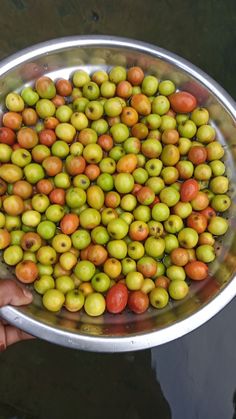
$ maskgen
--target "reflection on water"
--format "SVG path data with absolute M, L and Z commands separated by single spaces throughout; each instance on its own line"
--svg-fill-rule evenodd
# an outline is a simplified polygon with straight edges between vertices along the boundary
M 160 383 L 164 396 L 170 404 L 172 419 L 236 419 L 235 409 L 236 367 L 236 352 L 235 348 L 236 336 L 235 318 L 236 304 L 236 300 L 234 300 L 220 313 L 214 318 L 204 325 L 190 334 L 172 342 L 156 348 L 152 349 L 152 363 L 155 370 L 157 379 Z

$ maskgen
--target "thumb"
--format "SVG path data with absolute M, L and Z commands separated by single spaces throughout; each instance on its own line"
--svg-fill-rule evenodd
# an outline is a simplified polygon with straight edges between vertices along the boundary
M 28 289 L 22 287 L 12 280 L 1 280 L 0 283 L 0 307 L 3 306 L 10 304 L 9 305 L 17 306 L 29 304 L 31 302 L 32 302 L 33 297 L 31 293 Z

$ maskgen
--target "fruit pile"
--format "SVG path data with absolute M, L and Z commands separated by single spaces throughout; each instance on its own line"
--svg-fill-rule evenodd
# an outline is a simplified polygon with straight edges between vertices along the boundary
M 153 75 L 145 75 L 140 67 L 125 68 L 117 66 L 107 72 L 99 70 L 90 75 L 82 69 L 75 71 L 70 80 L 64 79 L 52 80 L 46 76 L 38 78 L 33 87 L 27 86 L 20 93 L 10 92 L 5 99 L 6 108 L 0 130 L 0 245 L 5 263 L 15 268 L 16 277 L 23 283 L 33 283 L 34 288 L 42 297 L 43 304 L 49 311 L 58 312 L 63 306 L 70 311 L 84 310 L 89 316 L 98 316 L 106 312 L 119 313 L 127 307 L 135 313 L 143 313 L 151 306 L 159 309 L 165 307 L 170 299 L 181 300 L 188 294 L 191 280 L 205 280 L 208 275 L 208 264 L 215 259 L 214 243 L 216 238 L 226 233 L 229 224 L 222 215 L 230 206 L 231 202 L 227 193 L 229 185 L 223 161 L 224 149 L 217 140 L 215 129 L 209 122 L 209 110 L 198 106 L 196 98 L 188 92 L 178 91 L 171 80 L 159 80 Z

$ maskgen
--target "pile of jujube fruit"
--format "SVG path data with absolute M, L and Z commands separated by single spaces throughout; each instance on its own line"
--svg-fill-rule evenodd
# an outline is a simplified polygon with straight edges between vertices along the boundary
M 40 76 L 33 86 L 24 87 L 21 92 L 10 92 L 5 99 L 6 106 L 0 130 L 0 245 L 5 263 L 13 267 L 18 280 L 33 287 L 42 297 L 43 306 L 50 311 L 57 312 L 63 307 L 72 312 L 83 310 L 90 316 L 98 316 L 107 311 L 116 315 L 127 308 L 137 314 L 145 312 L 150 306 L 159 309 L 166 307 L 170 299 L 181 300 L 187 296 L 192 281 L 202 281 L 208 277 L 208 264 L 215 259 L 215 240 L 226 233 L 229 224 L 224 214 L 230 207 L 231 201 L 228 195 L 229 184 L 223 159 L 224 150 L 210 121 L 208 108 L 198 106 L 197 99 L 189 92 L 177 90 L 172 80 L 158 80 L 156 76 L 146 73 L 139 67 L 126 68 L 118 66 L 107 71 L 98 70 L 90 74 L 80 68 L 68 79 L 53 80 L 47 76 Z

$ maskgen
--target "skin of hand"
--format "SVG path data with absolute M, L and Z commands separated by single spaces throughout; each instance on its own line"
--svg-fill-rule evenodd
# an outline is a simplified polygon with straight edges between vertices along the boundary
M 30 304 L 32 301 L 33 297 L 30 291 L 22 287 L 12 280 L 0 280 L 0 307 L 7 305 L 18 306 Z M 33 337 L 24 332 L 17 328 L 8 324 L 0 318 L 0 352 L 4 351 L 8 346 L 13 344 L 19 341 L 28 339 L 32 339 Z

